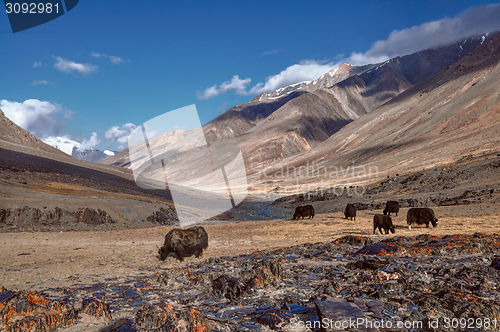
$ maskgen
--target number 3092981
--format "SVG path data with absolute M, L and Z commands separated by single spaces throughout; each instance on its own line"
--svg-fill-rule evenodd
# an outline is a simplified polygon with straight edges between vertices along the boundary
M 53 4 L 51 3 L 37 3 L 39 4 L 33 3 L 6 3 L 6 10 L 7 14 L 15 13 L 16 14 L 20 13 L 27 14 L 25 13 L 34 14 L 40 14 L 45 13 L 50 14 L 53 12 L 58 13 L 59 7 L 58 3 Z

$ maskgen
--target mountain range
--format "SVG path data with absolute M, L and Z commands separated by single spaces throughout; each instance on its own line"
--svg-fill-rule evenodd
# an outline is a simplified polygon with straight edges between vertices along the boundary
M 208 145 L 224 142 L 240 148 L 243 155 L 250 190 L 256 192 L 301 192 L 315 186 L 356 185 L 370 183 L 396 174 L 412 172 L 498 151 L 499 136 L 500 89 L 497 83 L 500 77 L 500 33 L 476 37 L 391 59 L 382 63 L 357 66 L 343 64 L 313 81 L 299 83 L 257 96 L 245 104 L 235 106 L 202 127 Z M 51 147 L 14 124 L 1 113 L 0 120 L 0 148 L 54 160 L 117 175 L 132 181 L 128 149 L 110 156 L 111 152 L 94 150 L 79 152 L 79 143 L 72 141 L 49 141 Z M 175 177 L 195 182 L 182 167 L 208 162 L 205 155 L 186 150 L 182 153 L 187 159 L 176 158 L 165 166 L 171 169 L 179 168 Z M 159 146 L 176 144 L 190 135 L 177 130 L 176 132 L 159 136 L 154 143 Z M 71 155 L 84 160 L 78 163 L 68 155 L 71 150 Z M 100 161 L 102 166 L 84 161 Z M 296 170 L 306 170 L 304 174 L 297 174 Z M 163 178 L 159 168 L 157 178 Z
M 108 150 L 100 150 L 92 148 L 86 149 L 81 149 L 82 143 L 63 137 L 50 137 L 43 139 L 43 142 L 69 155 L 82 160 L 94 162 L 98 162 L 109 157 L 112 156 L 117 152 Z
M 450 44 L 396 57 L 382 63 L 359 66 L 343 64 L 313 81 L 294 84 L 269 93 L 263 93 L 244 104 L 235 106 L 202 127 L 209 144 L 222 141 L 238 145 L 242 150 L 248 176 L 253 188 L 264 191 L 281 186 L 293 187 L 300 191 L 304 185 L 345 183 L 356 184 L 373 181 L 384 176 L 430 167 L 459 159 L 465 154 L 477 155 L 496 149 L 495 140 L 491 134 L 498 130 L 496 121 L 488 121 L 483 125 L 484 113 L 497 114 L 495 81 L 499 78 L 496 66 L 499 33 L 473 37 Z M 348 173 L 343 176 L 309 176 L 299 179 L 295 176 L 283 176 L 279 170 L 295 167 L 307 167 L 311 169 L 350 168 L 374 166 L 378 173 L 365 176 Z M 129 166 L 128 151 L 125 150 L 101 162 L 121 166 Z M 479 106 L 478 100 L 489 100 L 490 105 L 487 110 Z M 459 131 L 451 130 L 455 122 L 463 122 Z M 481 125 L 489 130 L 480 131 Z M 455 149 L 448 149 L 450 143 Z

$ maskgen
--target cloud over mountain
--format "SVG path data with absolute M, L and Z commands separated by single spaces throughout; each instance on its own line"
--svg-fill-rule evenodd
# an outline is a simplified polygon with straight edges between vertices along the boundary
M 267 92 L 271 92 L 279 88 L 302 81 L 309 81 L 315 79 L 339 65 L 333 62 L 327 63 L 323 63 L 311 60 L 306 60 L 290 66 L 278 74 L 268 77 L 265 82 L 260 82 L 247 91 L 247 88 L 251 80 L 250 78 L 240 79 L 238 75 L 234 75 L 231 81 L 224 81 L 220 86 L 215 85 L 211 87 L 206 88 L 203 93 L 198 95 L 198 99 L 205 100 L 212 98 L 220 94 L 230 92 L 234 92 L 240 95 L 255 95 Z
M 91 136 L 88 140 L 86 139 L 83 140 L 81 144 L 77 149 L 79 150 L 77 151 L 84 151 L 93 148 L 98 145 L 101 141 L 98 138 L 98 136 L 96 132 L 93 132 Z
M 361 65 L 382 62 L 399 55 L 404 55 L 416 52 L 427 48 L 439 46 L 484 33 L 500 30 L 500 4 L 492 4 L 478 7 L 473 7 L 453 18 L 446 17 L 440 20 L 425 23 L 410 28 L 392 31 L 387 39 L 376 41 L 368 51 L 364 53 L 353 52 L 350 56 L 339 62 L 322 62 L 311 60 L 305 60 L 286 68 L 278 74 L 270 76 L 263 82 L 258 83 L 249 90 L 246 89 L 252 79 L 241 80 L 238 75 L 234 75 L 232 80 L 224 82 L 219 86 L 215 85 L 205 89 L 203 93 L 198 95 L 199 99 L 206 100 L 227 92 L 234 92 L 241 95 L 256 95 L 266 92 L 271 92 L 275 90 L 298 82 L 314 80 L 344 62 L 354 65 Z M 264 52 L 264 55 L 276 53 L 280 50 Z
M 111 128 L 105 132 L 105 137 L 108 141 L 113 142 L 117 142 L 120 144 L 120 148 L 123 148 L 128 142 L 128 135 L 137 127 L 133 124 L 131 123 L 127 123 L 121 126 L 115 126 Z
M 260 94 L 266 92 L 271 92 L 282 87 L 292 84 L 304 81 L 308 81 L 316 79 L 327 72 L 339 65 L 332 62 L 328 63 L 323 63 L 311 60 L 306 60 L 290 66 L 276 75 L 271 76 L 267 78 L 265 83 L 259 83 L 253 86 L 247 94 L 254 95 Z
M 63 112 L 62 106 L 46 101 L 42 101 L 35 99 L 28 99 L 21 103 L 7 100 L 0 100 L 0 107 L 8 118 L 16 124 L 39 138 L 50 136 L 58 136 L 66 126 L 65 122 L 59 117 Z
M 214 85 L 205 89 L 203 93 L 198 94 L 198 99 L 205 100 L 212 98 L 220 94 L 226 93 L 232 91 L 238 94 L 247 95 L 246 89 L 251 80 L 250 78 L 240 79 L 238 75 L 234 75 L 231 81 L 226 81 L 221 84 L 217 87 L 217 85 Z
M 479 7 L 474 7 L 453 18 L 446 17 L 440 20 L 429 22 L 409 28 L 400 30 L 393 30 L 389 35 L 387 39 L 376 41 L 368 51 L 364 53 L 359 53 L 353 52 L 346 62 L 354 65 L 358 65 L 381 62 L 396 56 L 409 54 L 424 49 L 451 43 L 469 37 L 498 30 L 500 30 L 500 4 L 493 4 Z

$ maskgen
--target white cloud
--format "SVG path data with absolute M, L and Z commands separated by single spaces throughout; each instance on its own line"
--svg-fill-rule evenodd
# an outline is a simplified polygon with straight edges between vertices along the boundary
M 93 132 L 91 136 L 88 140 L 86 139 L 84 139 L 80 146 L 77 147 L 77 150 L 81 152 L 95 147 L 96 146 L 101 142 L 98 138 L 98 136 L 96 132 Z
M 60 132 L 67 125 L 58 116 L 58 114 L 62 113 L 62 107 L 59 105 L 51 103 L 47 101 L 42 101 L 35 99 L 29 99 L 21 103 L 5 100 L 0 100 L 0 107 L 8 118 L 16 124 L 39 138 L 43 138 L 49 136 L 59 136 Z
M 88 64 L 77 63 L 60 57 L 54 57 L 57 61 L 54 65 L 55 68 L 62 72 L 70 73 L 73 72 L 78 72 L 83 75 L 86 75 L 96 70 L 98 67 L 94 65 L 88 63 Z
M 265 82 L 260 82 L 247 91 L 247 87 L 251 79 L 240 80 L 238 75 L 233 76 L 233 80 L 224 82 L 219 86 L 215 85 L 205 89 L 203 93 L 198 95 L 198 99 L 210 99 L 220 94 L 232 91 L 241 95 L 256 95 L 266 92 L 271 92 L 275 90 L 298 82 L 314 80 L 323 75 L 343 62 L 355 65 L 361 65 L 371 63 L 379 63 L 399 55 L 410 54 L 428 48 L 447 44 L 484 33 L 500 30 L 500 4 L 494 4 L 471 8 L 453 18 L 446 17 L 440 20 L 426 23 L 406 29 L 392 31 L 387 39 L 376 41 L 366 53 L 353 52 L 346 60 L 326 63 L 312 60 L 302 61 L 287 68 L 276 75 L 268 77 Z M 281 51 L 277 49 L 263 53 L 263 55 L 273 54 Z M 339 55 L 342 59 L 344 55 Z
M 117 56 L 113 56 L 97 53 L 92 53 L 91 56 L 92 56 L 99 59 L 103 57 L 110 59 L 111 63 L 113 64 L 117 64 L 121 63 L 126 61 L 125 60 Z
M 38 80 L 34 80 L 32 83 L 33 86 L 40 85 L 40 84 L 43 85 L 52 85 L 54 84 L 50 82 L 45 80 L 41 80 L 37 81 Z
M 131 123 L 127 123 L 123 125 L 122 124 L 121 129 L 119 126 L 115 126 L 111 128 L 105 133 L 105 137 L 108 141 L 121 143 L 120 144 L 120 148 L 124 147 L 128 142 L 128 135 L 137 127 L 133 124 Z
M 257 84 L 248 91 L 246 89 L 251 80 L 250 78 L 243 80 L 239 79 L 238 75 L 233 76 L 232 80 L 224 82 L 218 87 L 216 85 L 206 88 L 203 93 L 198 95 L 198 98 L 206 100 L 214 97 L 220 94 L 232 91 L 241 95 L 257 95 L 266 92 L 271 92 L 279 88 L 287 86 L 298 82 L 314 80 L 323 75 L 327 72 L 338 66 L 338 63 L 323 63 L 311 60 L 305 60 L 297 64 L 290 66 L 278 74 L 268 77 L 265 83 L 261 82 Z
M 273 49 L 275 50 L 267 51 L 263 52 L 262 55 L 264 55 L 262 56 L 275 54 L 283 50 L 279 49 Z
M 250 83 L 251 79 L 249 78 L 244 79 L 240 79 L 238 75 L 234 75 L 231 81 L 226 81 L 219 85 L 219 87 L 216 85 L 205 89 L 203 93 L 198 95 L 198 99 L 206 100 L 214 97 L 220 94 L 226 93 L 232 91 L 238 94 L 247 94 L 246 91 L 247 85 Z
M 453 18 L 446 17 L 440 20 L 425 23 L 420 25 L 405 29 L 392 31 L 389 35 L 387 39 L 376 41 L 366 53 L 354 53 L 345 61 L 351 64 L 358 65 L 381 62 L 396 56 L 413 53 L 423 49 L 448 44 L 469 37 L 498 30 L 500 29 L 500 4 L 493 4 L 484 6 L 471 8 L 459 15 Z
M 265 83 L 259 83 L 252 88 L 247 94 L 256 95 L 266 92 L 271 92 L 279 88 L 287 86 L 298 82 L 314 80 L 323 75 L 334 68 L 338 66 L 338 64 L 332 62 L 328 63 L 321 63 L 316 61 L 309 60 L 305 61 L 302 61 L 298 64 L 290 66 L 276 75 L 267 78 Z
M 35 61 L 33 65 L 33 67 L 37 68 L 38 67 L 42 66 L 42 63 L 40 62 Z

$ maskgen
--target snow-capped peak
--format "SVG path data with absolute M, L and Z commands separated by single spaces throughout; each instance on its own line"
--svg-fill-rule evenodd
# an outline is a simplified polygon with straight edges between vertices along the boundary
M 103 150 L 103 153 L 109 156 L 111 156 L 115 155 L 115 152 L 108 150 Z
M 71 156 L 73 151 L 73 147 L 79 148 L 81 144 L 64 136 L 62 137 L 49 137 L 41 140 L 45 143 L 58 149 Z

